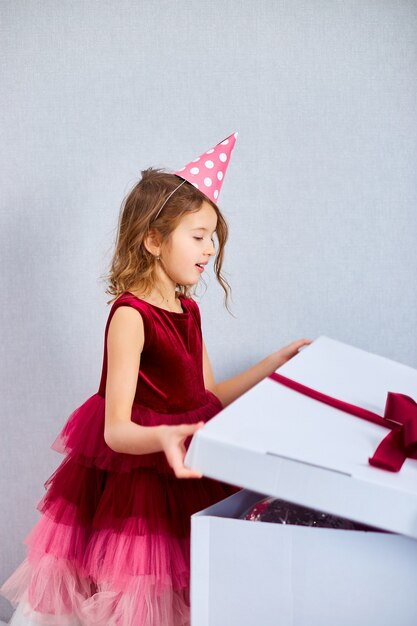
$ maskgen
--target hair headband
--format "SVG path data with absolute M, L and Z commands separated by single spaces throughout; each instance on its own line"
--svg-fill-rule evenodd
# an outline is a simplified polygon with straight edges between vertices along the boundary
M 155 221 L 158 217 L 162 209 L 173 194 L 178 188 L 186 182 L 185 178 L 177 187 L 173 189 L 163 203 L 159 209 L 156 215 L 153 219 L 152 221 Z

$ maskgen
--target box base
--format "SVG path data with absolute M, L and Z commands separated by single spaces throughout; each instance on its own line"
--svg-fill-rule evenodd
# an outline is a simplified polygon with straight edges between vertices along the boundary
M 248 508 L 266 495 L 246 490 L 242 491 L 192 516 L 191 553 L 191 626 L 252 626 L 257 623 L 266 626 L 370 626 L 415 626 L 417 622 L 417 595 L 414 590 L 417 577 L 417 541 L 391 533 L 332 529 L 285 525 L 236 519 Z

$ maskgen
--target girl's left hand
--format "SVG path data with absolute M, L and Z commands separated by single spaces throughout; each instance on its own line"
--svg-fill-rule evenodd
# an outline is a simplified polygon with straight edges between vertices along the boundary
M 299 349 L 304 346 L 312 343 L 312 339 L 300 339 L 291 343 L 285 347 L 274 353 L 274 359 L 277 364 L 275 369 L 281 366 L 298 353 Z

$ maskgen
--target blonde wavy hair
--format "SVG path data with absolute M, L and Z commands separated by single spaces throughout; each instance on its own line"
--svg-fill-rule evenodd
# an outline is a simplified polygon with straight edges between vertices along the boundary
M 141 171 L 141 179 L 123 200 L 119 215 L 115 247 L 108 274 L 103 277 L 108 284 L 105 292 L 113 296 L 108 304 L 112 302 L 123 292 L 134 288 L 144 295 L 148 295 L 157 284 L 156 273 L 156 258 L 145 248 L 144 241 L 150 231 L 157 232 L 162 242 L 166 242 L 184 214 L 199 210 L 203 201 L 208 202 L 216 212 L 217 218 L 216 234 L 218 242 L 214 263 L 215 275 L 225 294 L 225 304 L 228 309 L 228 299 L 231 294 L 231 287 L 222 273 L 225 246 L 228 236 L 228 226 L 217 205 L 190 183 L 186 182 L 175 191 L 166 203 L 157 219 L 154 219 L 163 203 L 171 192 L 177 187 L 182 179 L 174 174 L 167 173 L 162 169 L 153 167 Z M 177 284 L 177 293 L 189 298 L 194 292 L 190 286 Z

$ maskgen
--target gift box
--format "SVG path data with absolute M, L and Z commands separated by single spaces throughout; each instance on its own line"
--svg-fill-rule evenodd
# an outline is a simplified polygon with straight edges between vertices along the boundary
M 240 486 L 242 490 L 219 503 L 192 516 L 191 547 L 191 626 L 249 626 L 255 623 L 264 626 L 393 626 L 415 626 L 417 622 L 417 463 L 413 435 L 417 390 L 417 370 L 329 338 L 322 336 L 277 370 L 278 379 L 266 378 L 214 417 L 193 437 L 184 464 L 210 477 Z M 252 505 L 268 495 L 370 526 L 370 530 L 349 530 L 252 521 L 238 518 Z M 399 471 L 389 471 L 371 464 L 377 450 L 392 437 L 397 438 L 405 459 Z M 334 398 L 363 411 L 366 419 L 326 403 L 323 398 Z M 318 392 L 324 397 L 317 399 L 281 383 L 279 376 Z M 394 415 L 386 409 L 393 398 L 400 401 Z

